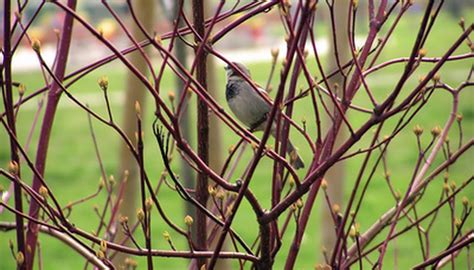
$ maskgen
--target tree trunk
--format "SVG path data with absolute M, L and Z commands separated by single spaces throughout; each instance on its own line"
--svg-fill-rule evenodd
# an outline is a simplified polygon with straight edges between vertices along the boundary
M 120 206 L 119 215 L 128 217 L 131 225 L 135 222 L 136 210 L 138 206 L 138 193 L 139 189 L 138 166 L 136 161 L 126 145 L 123 142 L 120 146 L 120 162 L 118 174 L 122 180 L 125 171 L 128 170 L 129 174 L 128 180 L 125 184 L 125 192 L 123 197 L 123 201 Z M 123 117 L 122 128 L 128 137 L 135 142 L 136 122 L 135 102 L 137 101 L 141 104 L 143 112 L 145 107 L 145 97 L 146 91 L 142 83 L 136 77 L 133 73 L 128 72 L 126 82 L 126 92 L 123 107 Z M 149 33 L 153 33 L 153 22 L 155 5 L 153 0 L 138 0 L 132 2 L 135 11 L 138 18 L 143 26 Z M 147 70 L 146 62 L 139 51 L 130 54 L 129 60 L 141 73 L 146 74 Z M 130 26 L 131 31 L 136 40 L 143 40 L 145 37 L 135 22 L 131 21 Z M 123 264 L 126 256 L 119 252 L 113 261 L 115 265 L 119 267 Z M 117 226 L 117 232 L 116 241 L 121 242 L 125 236 L 119 226 Z M 149 46 L 143 50 L 148 54 Z M 126 244 L 130 244 L 128 240 Z
M 340 62 L 342 64 L 347 63 L 349 56 L 349 50 L 347 32 L 347 17 L 349 2 L 341 1 L 334 1 L 334 15 L 336 34 L 336 42 L 335 43 L 331 34 L 329 35 L 330 49 L 328 71 L 337 70 L 338 66 L 335 56 L 336 43 Z M 328 183 L 327 193 L 332 204 L 342 205 L 344 190 L 345 162 L 338 162 L 326 173 L 325 178 Z M 325 250 L 329 251 L 333 249 L 336 241 L 336 234 L 331 212 L 333 207 L 323 207 L 321 212 L 322 216 L 321 236 L 322 246 Z M 337 95 L 342 96 L 343 77 L 340 73 L 329 80 L 330 85 L 332 90 L 335 90 L 334 84 L 339 84 Z M 335 141 L 334 148 L 337 148 L 345 138 L 346 133 L 342 127 Z M 326 99 L 327 104 L 331 104 L 330 108 L 334 111 L 336 110 L 330 98 Z M 329 27 L 329 34 L 333 31 L 330 23 L 328 23 Z

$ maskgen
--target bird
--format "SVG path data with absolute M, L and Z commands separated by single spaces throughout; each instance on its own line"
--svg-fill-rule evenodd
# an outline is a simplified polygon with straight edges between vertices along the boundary
M 226 99 L 229 107 L 238 120 L 246 126 L 252 131 L 262 131 L 266 128 L 268 114 L 270 113 L 272 107 L 271 100 L 269 104 L 261 95 L 259 95 L 251 85 L 241 74 L 245 74 L 251 80 L 251 75 L 249 69 L 241 63 L 232 62 L 232 65 L 228 65 L 225 67 L 227 80 L 226 89 Z M 304 163 L 291 141 L 288 141 L 287 152 L 290 157 L 290 164 L 296 169 L 304 168 Z M 276 123 L 272 122 L 271 133 L 273 137 L 276 137 Z M 261 88 L 257 87 L 257 90 L 261 92 L 262 95 L 267 96 L 266 91 Z

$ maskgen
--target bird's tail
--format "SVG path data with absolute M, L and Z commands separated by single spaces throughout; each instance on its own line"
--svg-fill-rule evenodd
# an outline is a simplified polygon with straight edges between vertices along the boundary
M 287 151 L 288 154 L 290 158 L 290 163 L 295 169 L 299 169 L 304 168 L 304 163 L 302 159 L 299 155 L 296 148 L 294 146 L 291 142 L 292 141 L 288 140 Z M 271 133 L 275 139 L 276 137 L 276 128 L 275 124 L 273 124 L 271 132 Z
M 296 149 L 291 142 L 292 141 L 288 141 L 287 152 L 289 154 L 290 160 L 290 164 L 296 169 L 304 168 L 304 163 L 302 159 L 299 155 Z
M 292 141 L 288 140 L 288 146 L 286 147 L 286 151 L 290 157 L 290 162 L 291 166 L 297 170 L 303 168 L 304 168 L 304 164 L 303 160 L 298 153 L 298 152 L 291 142 Z M 276 138 L 276 125 L 274 124 L 273 123 L 271 133 L 272 131 L 273 138 Z

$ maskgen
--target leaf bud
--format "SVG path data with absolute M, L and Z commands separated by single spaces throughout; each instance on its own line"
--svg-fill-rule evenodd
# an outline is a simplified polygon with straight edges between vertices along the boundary
M 184 219 L 185 224 L 189 227 L 193 224 L 193 219 L 190 215 L 186 215 Z
M 109 80 L 107 76 L 102 76 L 102 77 L 98 79 L 98 84 L 100 88 L 104 91 L 107 91 L 109 83 Z

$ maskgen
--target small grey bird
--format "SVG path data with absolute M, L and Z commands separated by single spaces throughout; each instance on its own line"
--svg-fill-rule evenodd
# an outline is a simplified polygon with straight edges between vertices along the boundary
M 236 117 L 252 131 L 263 131 L 266 125 L 267 116 L 271 109 L 271 105 L 267 103 L 237 71 L 229 65 L 225 67 L 227 75 L 226 95 L 226 99 L 230 108 Z M 296 170 L 304 167 L 303 161 L 290 141 L 288 141 L 287 151 L 290 157 L 291 164 Z M 242 64 L 233 62 L 233 63 L 240 71 L 248 77 L 251 78 L 249 70 Z M 276 134 L 276 124 L 274 122 L 271 131 L 274 138 Z M 262 92 L 263 95 L 267 95 L 263 89 L 259 88 L 257 89 Z

